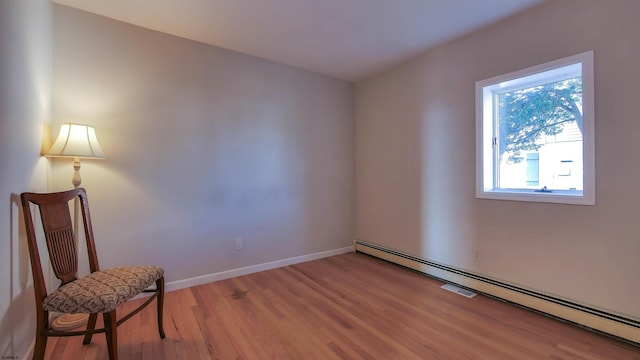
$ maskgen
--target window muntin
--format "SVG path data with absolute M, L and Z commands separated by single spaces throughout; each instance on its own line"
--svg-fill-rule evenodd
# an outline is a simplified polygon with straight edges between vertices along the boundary
M 510 200 L 589 204 L 595 204 L 594 183 L 593 101 L 593 52 L 587 52 L 476 83 L 477 109 L 477 197 Z

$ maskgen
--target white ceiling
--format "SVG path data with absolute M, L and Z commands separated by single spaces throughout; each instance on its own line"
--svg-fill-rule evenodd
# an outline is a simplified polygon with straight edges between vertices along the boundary
M 53 0 L 54 2 L 155 30 L 286 64 L 349 81 L 356 81 L 368 77 L 436 46 L 544 1 L 540 0 Z

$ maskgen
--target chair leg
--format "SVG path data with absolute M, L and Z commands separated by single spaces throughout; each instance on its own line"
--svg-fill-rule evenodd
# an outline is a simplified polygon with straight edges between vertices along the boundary
M 117 341 L 117 332 L 116 311 L 114 311 L 103 313 L 103 317 L 109 357 L 109 360 L 117 360 L 118 356 Z
M 34 351 L 32 359 L 35 360 L 42 360 L 44 359 L 48 337 L 46 333 L 48 329 L 48 312 L 44 311 L 43 313 L 39 311 L 37 315 L 36 334 L 36 339 Z
M 162 277 L 156 281 L 156 286 L 158 291 L 158 295 L 156 299 L 157 303 L 157 315 L 158 329 L 161 340 L 166 337 L 163 326 L 163 317 L 164 295 L 164 277 Z
M 44 358 L 46 347 L 47 339 L 47 335 L 37 334 L 36 337 L 36 342 L 33 356 L 32 360 L 43 360 Z
M 32 359 L 35 360 L 43 360 L 45 355 L 47 340 L 48 337 L 41 332 L 40 328 L 37 332 L 36 336 L 36 340 L 35 347 Z
M 91 313 L 90 315 L 89 313 L 89 318 L 87 326 L 87 330 L 90 331 L 90 330 L 94 330 L 95 328 L 96 323 L 98 314 L 96 313 Z M 83 342 L 84 345 L 90 344 L 93 334 L 91 333 L 86 333 Z

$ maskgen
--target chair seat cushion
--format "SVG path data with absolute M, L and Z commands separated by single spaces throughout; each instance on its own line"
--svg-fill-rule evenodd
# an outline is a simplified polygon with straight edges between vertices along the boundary
M 62 286 L 48 295 L 43 302 L 43 310 L 65 313 L 97 313 L 110 312 L 123 303 L 140 293 L 164 275 L 164 271 L 161 267 L 153 266 L 131 266 L 127 267 L 118 267 L 95 272 Z

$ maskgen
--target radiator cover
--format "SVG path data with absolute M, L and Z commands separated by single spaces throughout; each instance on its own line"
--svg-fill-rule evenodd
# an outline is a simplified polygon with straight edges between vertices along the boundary
M 433 262 L 378 245 L 360 240 L 356 240 L 354 244 L 355 251 L 370 255 L 420 272 L 432 277 L 467 288 L 484 294 L 502 299 L 576 324 L 620 339 L 631 343 L 636 346 L 640 346 L 640 321 L 545 294 L 453 267 Z

